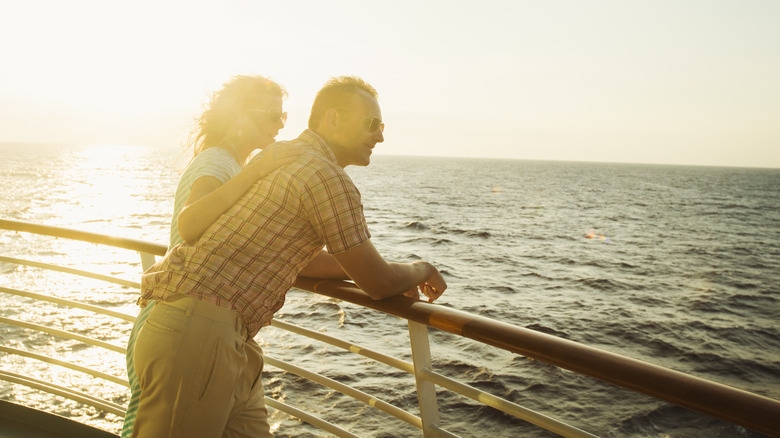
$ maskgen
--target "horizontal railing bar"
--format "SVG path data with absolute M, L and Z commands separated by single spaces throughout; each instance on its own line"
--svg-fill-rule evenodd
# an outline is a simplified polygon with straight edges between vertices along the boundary
M 159 256 L 164 256 L 167 250 L 167 246 L 136 239 L 118 237 L 61 227 L 49 226 L 37 224 L 29 222 L 7 219 L 0 219 L 0 229 L 38 234 L 65 238 L 115 247 L 130 250 L 148 253 Z
M 102 307 L 65 299 L 45 295 L 32 292 L 24 291 L 2 287 L 0 287 L 0 293 L 4 293 L 14 295 L 50 302 L 70 307 L 77 308 L 99 314 L 110 316 L 130 322 L 134 321 L 136 317 L 124 313 L 106 309 Z
M 77 340 L 88 344 L 124 354 L 126 353 L 126 349 L 122 347 L 102 341 L 62 330 L 47 327 L 40 325 L 8 318 L 0 317 L 0 323 L 3 323 L 29 329 L 47 333 L 69 339 Z
M 299 326 L 274 319 L 272 322 L 272 326 L 332 345 L 342 349 L 377 361 L 414 375 L 414 365 L 410 363 L 359 346 L 322 333 L 310 330 Z M 436 436 L 448 438 L 459 438 L 458 436 L 439 428 L 436 432 Z
M 368 349 L 362 347 L 325 334 L 307 329 L 299 326 L 274 319 L 271 325 L 275 327 L 326 343 L 351 352 L 377 361 L 414 375 L 414 367 L 411 363 Z
M 134 282 L 116 277 L 109 276 L 82 270 L 51 264 L 16 258 L 0 256 L 0 262 L 4 262 L 33 267 L 71 274 L 80 276 L 104 281 L 132 288 L 140 289 L 140 283 Z
M 0 351 L 10 354 L 27 357 L 73 370 L 77 371 L 112 382 L 125 387 L 129 387 L 128 381 L 109 374 L 98 371 L 66 361 L 35 353 L 28 351 L 0 345 Z
M 58 395 L 77 402 L 95 407 L 101 410 L 111 413 L 120 417 L 124 417 L 125 413 L 125 408 L 119 405 L 113 403 L 90 395 L 82 392 L 40 380 L 21 375 L 0 370 L 0 379 L 19 384 L 53 394 Z
M 300 277 L 295 283 L 295 287 L 333 298 L 339 299 L 414 321 L 483 343 L 532 358 L 666 401 L 699 412 L 716 417 L 765 434 L 771 434 L 780 429 L 780 401 L 652 364 L 543 333 L 439 305 L 413 300 L 400 296 L 378 301 L 372 299 L 352 283 L 335 280 L 321 280 Z
M 326 421 L 309 413 L 296 408 L 269 397 L 265 397 L 265 401 L 266 405 L 296 417 L 312 425 L 339 437 L 346 438 L 360 438 L 357 436 L 347 431 L 332 423 Z
M 442 375 L 436 373 L 429 369 L 424 369 L 422 373 L 423 378 L 449 390 L 511 415 L 565 437 L 584 438 L 596 438 L 597 436 L 532 410 L 485 392 Z
M 299 278 L 294 285 L 298 288 L 342 300 L 404 318 L 557 366 L 716 417 L 759 432 L 771 434 L 780 429 L 780 401 L 655 365 L 553 336 L 438 305 L 430 304 L 401 297 L 395 297 L 375 302 L 352 283 L 330 280 Z M 22 221 L 0 219 L 0 229 L 41 234 L 107 245 L 162 256 L 167 250 L 166 246 L 133 239 L 121 238 L 77 230 L 40 225 Z
M 366 404 L 374 408 L 389 414 L 420 429 L 422 428 L 422 423 L 420 418 L 391 404 L 373 397 L 369 394 L 329 378 L 280 360 L 270 357 L 264 356 L 265 363 L 283 370 L 291 372 L 299 376 L 331 388 Z
M 299 326 L 274 319 L 271 325 L 278 328 L 329 344 L 350 352 L 361 355 L 401 370 L 414 374 L 414 365 L 410 363 L 376 352 L 322 333 L 310 330 Z M 448 438 L 459 438 L 458 436 L 442 429 L 438 429 L 436 435 Z

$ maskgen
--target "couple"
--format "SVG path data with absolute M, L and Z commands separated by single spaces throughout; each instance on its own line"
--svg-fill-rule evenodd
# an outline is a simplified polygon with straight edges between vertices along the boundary
M 349 165 L 368 166 L 374 145 L 384 140 L 382 119 L 375 89 L 358 77 L 333 77 L 316 95 L 306 130 L 295 140 L 271 144 L 287 118 L 281 104 L 287 92 L 276 83 L 260 76 L 237 76 L 216 93 L 198 122 L 199 130 L 193 142 L 196 156 L 183 174 L 176 195 L 169 253 L 143 274 L 139 314 L 128 344 L 128 372 L 133 393 L 122 436 L 153 437 L 271 437 L 260 377 L 263 365 L 262 351 L 253 338 L 283 305 L 285 294 L 298 276 L 352 280 L 374 300 L 403 294 L 416 299 L 421 291 L 431 302 L 442 295 L 447 286 L 439 271 L 428 262 L 387 263 L 371 243 L 358 190 L 343 169 Z M 265 149 L 241 171 L 241 165 L 255 148 Z

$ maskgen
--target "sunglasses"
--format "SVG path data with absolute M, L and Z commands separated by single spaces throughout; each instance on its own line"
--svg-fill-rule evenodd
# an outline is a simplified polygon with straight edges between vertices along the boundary
M 269 122 L 274 122 L 281 121 L 282 123 L 286 123 L 287 117 L 287 112 L 276 110 L 249 109 L 253 112 L 261 112 L 266 114 L 266 120 Z
M 365 120 L 368 122 L 368 132 L 376 132 L 377 129 L 385 133 L 385 125 L 379 117 L 374 117 Z M 338 109 L 336 110 L 346 113 L 353 113 L 355 112 L 345 109 Z
M 384 124 L 381 119 L 377 117 L 367 118 L 366 121 L 368 122 L 367 127 L 369 133 L 374 133 L 378 128 L 382 133 L 384 130 Z M 338 109 L 338 111 L 349 113 L 355 113 L 349 110 L 343 109 Z
M 383 132 L 384 128 L 384 124 L 379 117 L 375 117 L 374 118 L 368 119 L 368 131 L 371 133 L 375 132 L 378 129 Z

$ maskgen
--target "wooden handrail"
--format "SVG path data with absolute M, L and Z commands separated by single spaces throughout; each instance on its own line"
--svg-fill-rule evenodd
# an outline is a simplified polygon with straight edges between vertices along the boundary
M 532 358 L 666 401 L 699 412 L 772 436 L 780 436 L 780 401 L 722 384 L 539 332 L 439 305 L 416 301 L 400 296 L 376 302 L 351 282 L 298 278 L 295 287 L 411 320 L 464 337 Z
M 417 322 L 461 336 L 535 359 L 688 408 L 772 436 L 780 436 L 780 401 L 662 367 L 539 332 L 439 305 L 416 301 L 400 296 L 376 302 L 352 283 L 342 281 L 299 278 L 293 285 L 297 288 L 342 300 Z M 0 218 L 0 229 L 28 232 L 101 244 L 162 256 L 167 250 L 166 246 L 139 240 L 109 236 L 83 231 Z

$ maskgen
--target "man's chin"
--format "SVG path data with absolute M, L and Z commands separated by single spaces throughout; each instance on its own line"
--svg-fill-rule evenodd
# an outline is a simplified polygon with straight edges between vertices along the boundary
M 365 166 L 369 165 L 371 160 L 372 154 L 372 150 L 370 150 L 362 157 L 363 163 L 359 165 L 364 166 Z

